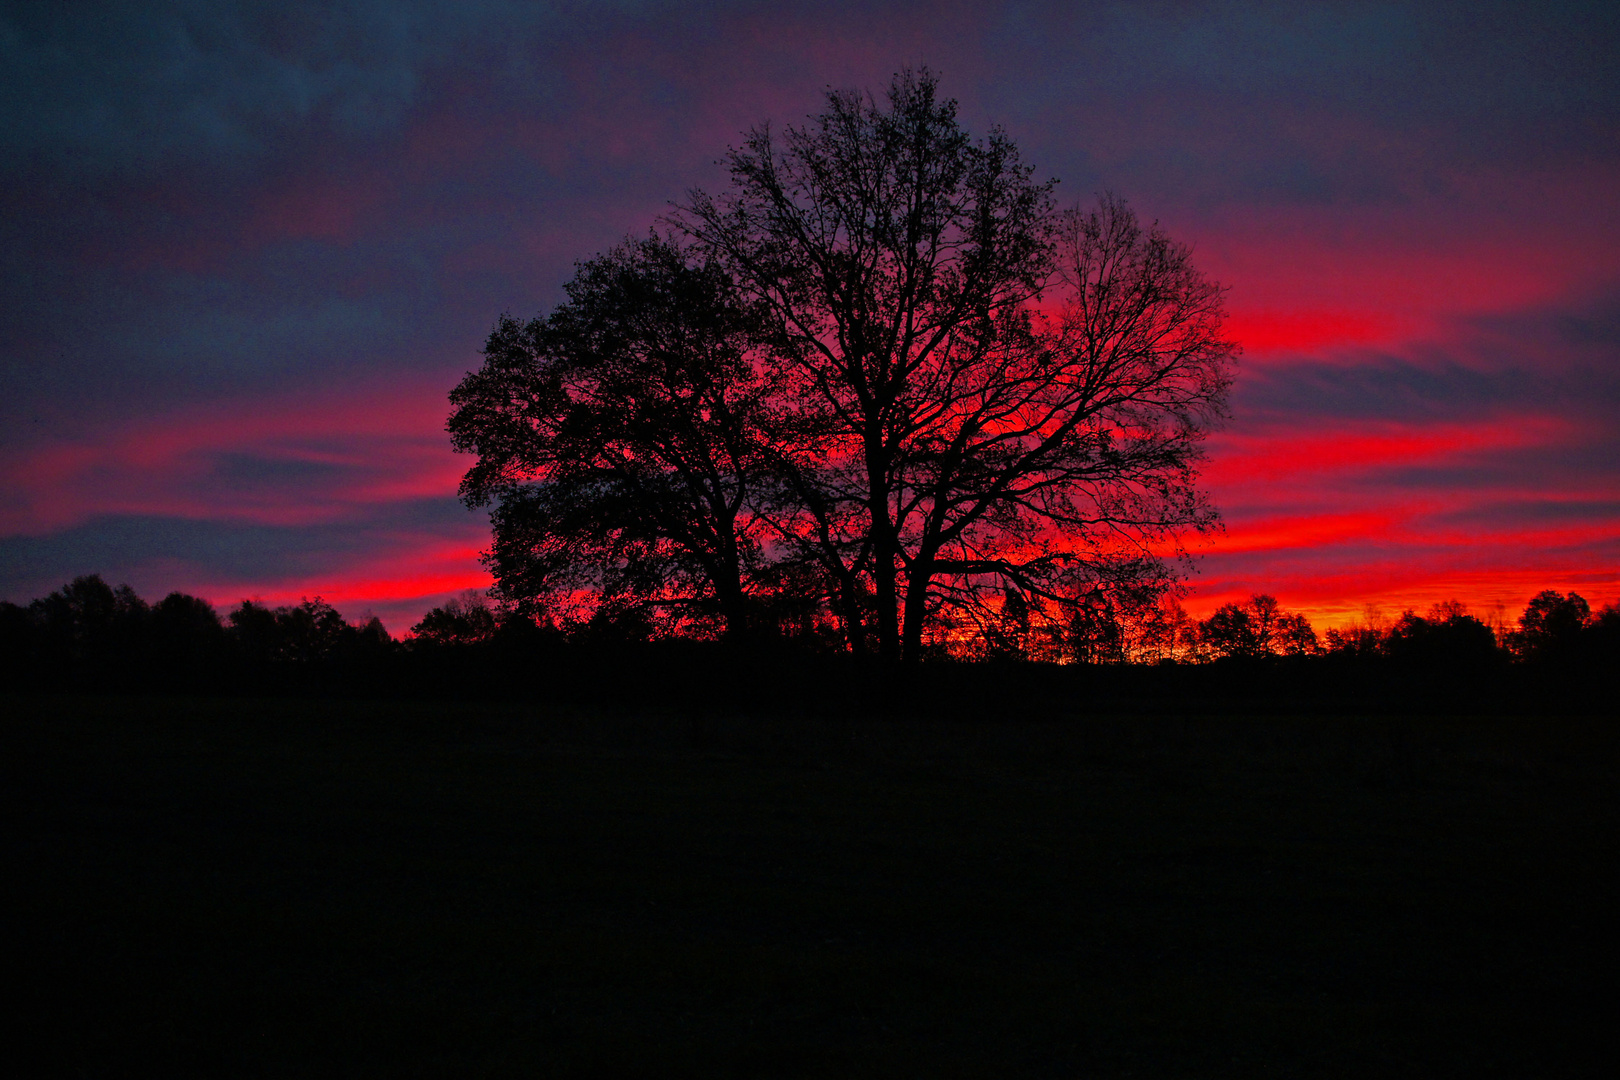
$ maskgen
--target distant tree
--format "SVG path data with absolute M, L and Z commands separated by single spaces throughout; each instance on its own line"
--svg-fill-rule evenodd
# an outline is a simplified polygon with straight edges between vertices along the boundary
M 1250 613 L 1237 603 L 1230 602 L 1220 606 L 1200 626 L 1200 640 L 1214 655 L 1232 657 L 1256 656 L 1269 650 L 1269 637 L 1263 640 Z
M 346 622 L 337 610 L 319 596 L 273 610 L 255 601 L 243 600 L 228 617 L 237 646 L 247 658 L 256 662 L 300 665 L 351 658 L 363 634 L 362 629 Z M 375 625 L 367 628 L 367 640 L 374 645 L 386 644 L 387 635 L 379 620 L 371 620 Z
M 169 594 L 151 608 L 151 652 L 164 664 L 185 668 L 198 673 L 204 673 L 223 658 L 227 644 L 225 629 L 214 607 L 205 600 L 176 591 Z
M 79 577 L 46 597 L 34 601 L 28 609 L 49 651 L 69 662 L 100 668 L 132 658 L 142 649 L 150 607 L 125 583 L 113 589 L 98 574 Z
M 1237 347 L 1221 337 L 1221 290 L 1193 268 L 1190 251 L 1155 226 L 1144 229 L 1123 200 L 1105 196 L 1094 209 L 1059 213 L 1004 132 L 974 142 L 927 71 L 897 75 L 883 104 L 854 92 L 830 92 L 826 110 L 804 127 L 758 128 L 729 157 L 731 188 L 717 197 L 696 191 L 674 219 L 730 276 L 762 319 L 762 340 L 785 379 L 787 404 L 805 441 L 783 468 L 799 512 L 784 522 L 782 542 L 823 566 L 853 647 L 867 640 L 866 588 L 878 651 L 890 659 L 919 657 L 929 619 L 1017 592 L 1028 610 L 1074 611 L 1097 587 L 1165 572 L 1156 555 L 1187 531 L 1209 530 L 1217 517 L 1195 485 L 1202 435 L 1223 410 Z M 1031 305 L 1047 291 L 1057 315 L 1046 321 Z
M 454 598 L 445 604 L 430 610 L 410 631 L 417 643 L 432 645 L 469 645 L 481 643 L 493 638 L 498 629 L 497 617 L 479 592 L 471 591 Z
M 757 576 L 761 591 L 752 620 L 766 633 L 815 651 L 837 651 L 849 644 L 843 630 L 830 611 L 829 595 L 832 579 L 814 562 L 788 558 L 780 558 L 761 566 Z
M 1021 593 L 1009 592 L 1000 598 L 1000 603 L 993 612 L 987 614 L 979 628 L 980 652 L 983 658 L 1000 661 L 1019 661 L 1028 659 L 1031 640 L 1031 618 L 1030 605 Z
M 1330 629 L 1325 634 L 1327 651 L 1343 657 L 1360 657 L 1366 658 L 1384 655 L 1385 643 L 1389 630 L 1388 620 L 1376 605 L 1369 605 L 1364 608 L 1361 617 L 1343 626 Z
M 1443 623 L 1458 619 L 1472 618 L 1467 605 L 1460 600 L 1454 598 L 1444 601 L 1440 601 L 1430 606 L 1426 618 L 1430 623 Z
M 1315 630 L 1304 615 L 1296 613 L 1279 615 L 1276 621 L 1273 637 L 1275 649 L 1285 655 L 1296 656 L 1314 655 L 1322 650 Z
M 1250 598 L 1245 608 L 1250 616 L 1252 629 L 1259 651 L 1269 653 L 1276 650 L 1278 625 L 1283 613 L 1276 598 L 1268 594 L 1254 594 Z
M 1620 629 L 1620 600 L 1605 605 L 1597 615 L 1594 620 L 1597 625 L 1607 629 Z
M 379 658 L 394 650 L 397 645 L 378 616 L 373 615 L 354 628 L 355 632 L 350 641 L 350 658 L 363 662 Z
M 1545 590 L 1531 600 L 1518 621 L 1519 630 L 1509 635 L 1509 645 L 1522 659 L 1541 660 L 1572 658 L 1578 654 L 1582 635 L 1590 619 L 1591 613 L 1587 601 L 1574 591 L 1565 596 L 1554 590 Z
M 1255 595 L 1245 604 L 1230 602 L 1222 605 L 1200 625 L 1200 636 L 1206 647 L 1216 656 L 1249 657 L 1271 653 L 1273 627 L 1278 611 L 1277 601 L 1268 595 Z
M 304 662 L 325 659 L 335 654 L 341 647 L 346 636 L 353 630 L 334 607 L 318 596 L 312 599 L 306 599 L 299 604 L 278 609 L 276 613 L 278 630 L 280 634 L 279 653 L 282 658 L 295 662 Z
M 1477 666 L 1495 659 L 1499 651 L 1494 633 L 1485 623 L 1469 614 L 1462 602 L 1453 600 L 1433 605 L 1425 618 L 1408 610 L 1387 630 L 1380 649 L 1393 658 L 1438 669 Z
M 28 609 L 15 603 L 0 601 L 0 679 L 8 689 L 14 689 L 25 680 L 38 676 L 43 659 L 34 622 Z
M 241 655 L 253 662 L 267 663 L 277 658 L 279 639 L 279 632 L 275 612 L 263 604 L 255 601 L 244 599 L 228 616 L 232 643 Z
M 1248 657 L 1277 654 L 1298 655 L 1313 655 L 1319 648 L 1315 631 L 1303 615 L 1285 612 L 1274 597 L 1267 594 L 1254 594 L 1242 605 L 1232 602 L 1223 605 L 1199 626 L 1199 635 L 1204 646 L 1213 656 Z
M 1123 662 L 1126 658 L 1126 633 L 1117 607 L 1106 590 L 1096 590 L 1087 602 L 1071 606 L 1071 616 L 1066 637 L 1070 656 L 1076 662 L 1094 664 Z
M 1593 617 L 1587 629 L 1593 660 L 1603 673 L 1612 676 L 1620 673 L 1620 600 L 1607 605 Z
M 769 501 L 775 452 L 763 402 L 769 387 L 754 362 L 755 321 L 722 269 L 669 240 L 649 236 L 582 264 L 565 288 L 569 300 L 547 316 L 524 323 L 502 316 L 485 346 L 485 364 L 455 387 L 448 426 L 455 448 L 479 457 L 463 478 L 460 494 L 470 507 L 493 504 L 493 545 L 486 557 L 499 598 L 528 613 L 557 610 L 583 598 L 586 612 L 601 606 L 601 619 L 624 621 L 626 608 L 639 610 L 633 621 L 717 614 L 729 635 L 744 635 L 762 561 L 760 508 Z
M 153 626 L 164 633 L 184 637 L 198 637 L 211 635 L 222 631 L 223 625 L 214 607 L 203 599 L 176 591 L 169 594 L 151 608 Z
M 1154 602 L 1144 606 L 1139 617 L 1136 643 L 1137 659 L 1151 663 L 1191 658 L 1198 650 L 1198 625 L 1190 617 L 1178 599 L 1167 594 Z

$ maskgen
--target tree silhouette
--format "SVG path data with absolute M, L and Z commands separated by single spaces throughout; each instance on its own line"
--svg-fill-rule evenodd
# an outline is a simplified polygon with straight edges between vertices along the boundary
M 1500 652 L 1494 634 L 1488 626 L 1468 613 L 1466 607 L 1458 601 L 1447 601 L 1432 606 L 1425 618 L 1407 610 L 1390 628 L 1382 644 L 1383 653 L 1400 661 L 1437 668 L 1464 668 L 1489 663 L 1499 658 Z
M 440 646 L 453 645 L 473 645 L 491 639 L 498 630 L 495 614 L 477 591 L 471 591 L 429 611 L 411 630 L 415 643 Z
M 159 663 L 166 663 L 197 675 L 204 675 L 224 659 L 228 643 L 222 622 L 211 604 L 197 597 L 178 592 L 172 592 L 151 608 L 151 650 Z
M 1198 627 L 1201 644 L 1216 656 L 1247 657 L 1281 654 L 1298 656 L 1316 654 L 1319 650 L 1317 635 L 1304 615 L 1284 611 L 1275 598 L 1267 594 L 1255 594 L 1243 605 L 1231 602 L 1222 605 Z
M 144 642 L 149 606 L 126 583 L 113 589 L 98 575 L 79 576 L 60 589 L 32 603 L 29 609 L 42 634 L 47 650 L 78 664 L 101 667 L 128 661 L 139 653 Z
M 1201 435 L 1222 409 L 1236 346 L 1220 338 L 1221 291 L 1193 268 L 1189 251 L 1155 227 L 1144 230 L 1122 200 L 1105 196 L 1093 210 L 1055 213 L 1049 183 L 1036 183 L 1004 132 L 975 143 L 957 123 L 955 102 L 937 99 L 935 78 L 922 70 L 895 77 L 885 107 L 856 93 L 830 92 L 827 110 L 804 127 L 757 128 L 729 158 L 732 187 L 717 197 L 696 191 L 675 219 L 763 311 L 766 341 L 794 388 L 794 410 L 819 437 L 811 464 L 791 472 L 803 513 L 787 537 L 816 554 L 850 596 L 861 578 L 870 580 L 880 654 L 915 659 L 927 620 L 942 610 L 1018 593 L 1032 612 L 1049 603 L 1069 612 L 1099 584 L 1163 576 L 1157 549 L 1176 546 L 1183 529 L 1209 530 L 1217 518 L 1194 484 Z M 1050 285 L 1059 313 L 1049 321 L 1030 306 Z
M 926 635 L 998 635 L 996 649 L 1064 633 L 1101 593 L 1130 592 L 1135 603 L 1163 592 L 1185 533 L 1213 529 L 1218 519 L 1196 484 L 1203 433 L 1222 414 L 1237 346 L 1221 338 L 1222 291 L 1193 268 L 1189 251 L 1109 195 L 1088 210 L 1059 211 L 1003 131 L 974 141 L 927 70 L 896 75 L 883 102 L 852 92 L 829 92 L 826 111 L 801 127 L 755 129 L 729 157 L 731 187 L 715 196 L 695 191 L 670 219 L 690 250 L 667 237 L 636 240 L 580 266 L 559 309 L 525 324 L 503 316 L 485 346 L 485 364 L 453 390 L 449 429 L 456 449 L 479 455 L 460 489 L 470 507 L 495 503 L 489 563 L 499 598 L 527 612 L 560 611 L 599 628 L 701 627 L 715 615 L 733 637 L 820 592 L 839 620 L 848 648 L 913 661 L 923 654 Z
M 1142 607 L 1137 620 L 1137 630 L 1134 641 L 1136 658 L 1141 661 L 1155 663 L 1189 658 L 1196 655 L 1198 647 L 1198 624 L 1192 620 L 1176 597 L 1172 595 L 1162 595 Z
M 1202 642 L 1218 656 L 1256 656 L 1270 651 L 1270 634 L 1259 627 L 1250 612 L 1238 604 L 1229 602 L 1220 606 L 1200 627 Z
M 1276 649 L 1286 655 L 1295 656 L 1314 655 L 1322 650 L 1316 632 L 1304 615 L 1297 613 L 1285 613 L 1278 616 L 1273 631 L 1273 642 Z
M 745 633 L 763 526 L 757 516 L 773 483 L 773 439 L 766 433 L 762 401 L 768 388 L 752 358 L 754 323 L 719 267 L 692 257 L 671 240 L 652 237 L 633 241 L 581 265 L 565 289 L 569 299 L 549 316 L 524 323 L 503 316 L 489 338 L 481 371 L 469 373 L 451 395 L 454 410 L 448 425 L 455 449 L 479 455 L 460 487 L 469 507 L 493 503 L 494 546 L 486 558 L 501 598 L 527 611 L 550 610 L 586 594 L 610 621 L 618 608 L 696 614 L 718 613 L 730 635 Z
M 1583 635 L 1591 617 L 1589 603 L 1577 593 L 1561 594 L 1555 590 L 1544 590 L 1531 600 L 1518 620 L 1519 629 L 1510 636 L 1510 644 L 1522 658 L 1534 660 L 1553 660 L 1574 658 L 1579 652 Z
M 1072 607 L 1066 636 L 1071 658 L 1080 663 L 1119 663 L 1126 658 L 1125 633 L 1114 604 L 1105 592 L 1098 591 L 1085 601 Z
M 271 609 L 260 603 L 244 599 L 227 619 L 239 654 L 252 664 L 287 667 L 326 664 L 347 664 L 386 652 L 394 645 L 385 628 L 375 616 L 360 626 L 348 623 L 332 605 L 317 596 L 297 604 Z

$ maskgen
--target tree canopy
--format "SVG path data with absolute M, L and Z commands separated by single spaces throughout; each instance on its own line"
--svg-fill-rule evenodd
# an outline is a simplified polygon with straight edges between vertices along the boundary
M 1221 336 L 1222 290 L 1193 267 L 1190 251 L 1109 194 L 1088 208 L 1060 208 L 1002 130 L 974 140 L 926 70 L 896 75 L 884 99 L 837 90 L 804 126 L 756 127 L 727 158 L 731 186 L 716 194 L 695 191 L 670 214 L 669 235 L 638 240 L 580 266 L 563 306 L 525 324 L 504 316 L 486 344 L 484 365 L 453 391 L 450 429 L 456 448 L 479 455 L 461 490 L 470 505 L 496 504 L 489 562 L 504 600 L 538 608 L 560 602 L 717 616 L 729 633 L 744 633 L 786 595 L 820 604 L 847 649 L 912 660 L 955 639 L 1014 623 L 1068 626 L 1117 591 L 1148 597 L 1172 584 L 1185 536 L 1215 529 L 1219 518 L 1196 483 L 1203 435 L 1222 415 L 1238 347 Z
M 722 270 L 669 240 L 649 236 L 583 263 L 565 289 L 569 299 L 548 316 L 524 323 L 503 316 L 485 346 L 485 366 L 454 389 L 449 429 L 456 449 L 479 455 L 460 488 L 469 505 L 494 503 L 494 544 L 488 557 L 501 596 L 522 608 L 553 609 L 586 593 L 605 606 L 716 611 L 735 634 L 747 624 L 746 598 L 759 565 L 763 526 L 757 518 L 773 484 L 773 444 L 764 422 L 768 376 L 752 357 L 755 323 Z

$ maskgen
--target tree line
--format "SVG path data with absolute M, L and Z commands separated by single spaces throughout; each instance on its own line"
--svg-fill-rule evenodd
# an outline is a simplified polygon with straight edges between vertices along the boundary
M 518 680 L 550 659 L 558 677 L 577 667 L 581 684 L 590 683 L 597 668 L 613 668 L 627 678 L 662 644 L 653 637 L 628 635 L 624 624 L 541 625 L 515 607 L 502 609 L 470 591 L 430 611 L 399 641 L 376 618 L 352 623 L 319 597 L 275 608 L 243 599 L 222 618 L 208 601 L 176 591 L 150 604 L 127 585 L 113 586 L 90 574 L 26 605 L 0 602 L 0 651 L 9 688 L 117 687 L 251 691 L 303 685 L 366 691 L 410 685 L 413 677 L 444 681 L 443 690 L 479 693 L 487 671 L 457 686 L 458 673 L 510 665 Z M 1318 637 L 1305 616 L 1285 610 L 1268 594 L 1221 606 L 1204 620 L 1195 620 L 1173 599 L 1131 612 L 1094 607 L 1062 633 L 1006 615 L 972 654 L 940 655 L 930 669 L 953 661 L 984 660 L 997 672 L 1016 661 L 1023 668 L 1233 668 L 1252 671 L 1255 664 L 1393 667 L 1438 673 L 1474 672 L 1511 665 L 1534 669 L 1612 672 L 1620 656 L 1620 602 L 1594 611 L 1581 595 L 1547 590 L 1534 597 L 1512 625 L 1491 626 L 1454 600 L 1389 620 L 1374 613 Z M 778 637 L 762 667 L 843 653 L 840 647 L 802 638 Z M 664 639 L 684 662 L 736 648 L 736 643 Z

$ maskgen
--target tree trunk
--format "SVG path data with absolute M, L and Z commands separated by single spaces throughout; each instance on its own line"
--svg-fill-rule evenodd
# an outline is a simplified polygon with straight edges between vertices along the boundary
M 921 660 L 921 636 L 926 615 L 928 584 L 932 577 L 932 559 L 919 551 L 912 565 L 912 572 L 908 575 L 901 643 L 901 656 L 904 663 L 913 664 Z
M 876 606 L 879 655 L 885 662 L 896 663 L 901 659 L 897 581 L 899 548 L 897 532 L 888 514 L 888 493 L 879 470 L 871 469 L 869 473 L 871 489 L 869 506 L 872 525 L 873 576 Z
M 857 573 L 839 573 L 837 580 L 838 593 L 841 598 L 839 614 L 843 622 L 846 639 L 852 655 L 863 655 L 866 650 L 865 622 L 861 612 L 862 597 Z
M 899 532 L 889 513 L 889 460 L 884 444 L 881 409 L 869 403 L 864 436 L 873 563 L 872 571 L 877 612 L 878 651 L 880 659 L 889 663 L 898 663 L 901 657 L 897 583 L 899 555 Z
M 724 636 L 728 641 L 735 643 L 743 640 L 749 636 L 749 625 L 746 598 L 740 587 L 717 588 L 717 598 L 725 625 Z
M 900 658 L 898 612 L 897 567 L 897 547 L 886 509 L 873 513 L 874 549 L 873 572 L 877 611 L 877 629 L 879 641 L 879 657 L 886 661 L 897 662 Z
M 727 640 L 735 643 L 749 636 L 747 598 L 742 585 L 741 561 L 735 542 L 727 543 L 723 538 L 713 577 L 716 598 L 725 626 L 724 636 Z M 735 537 L 735 520 L 723 521 L 722 537 Z

